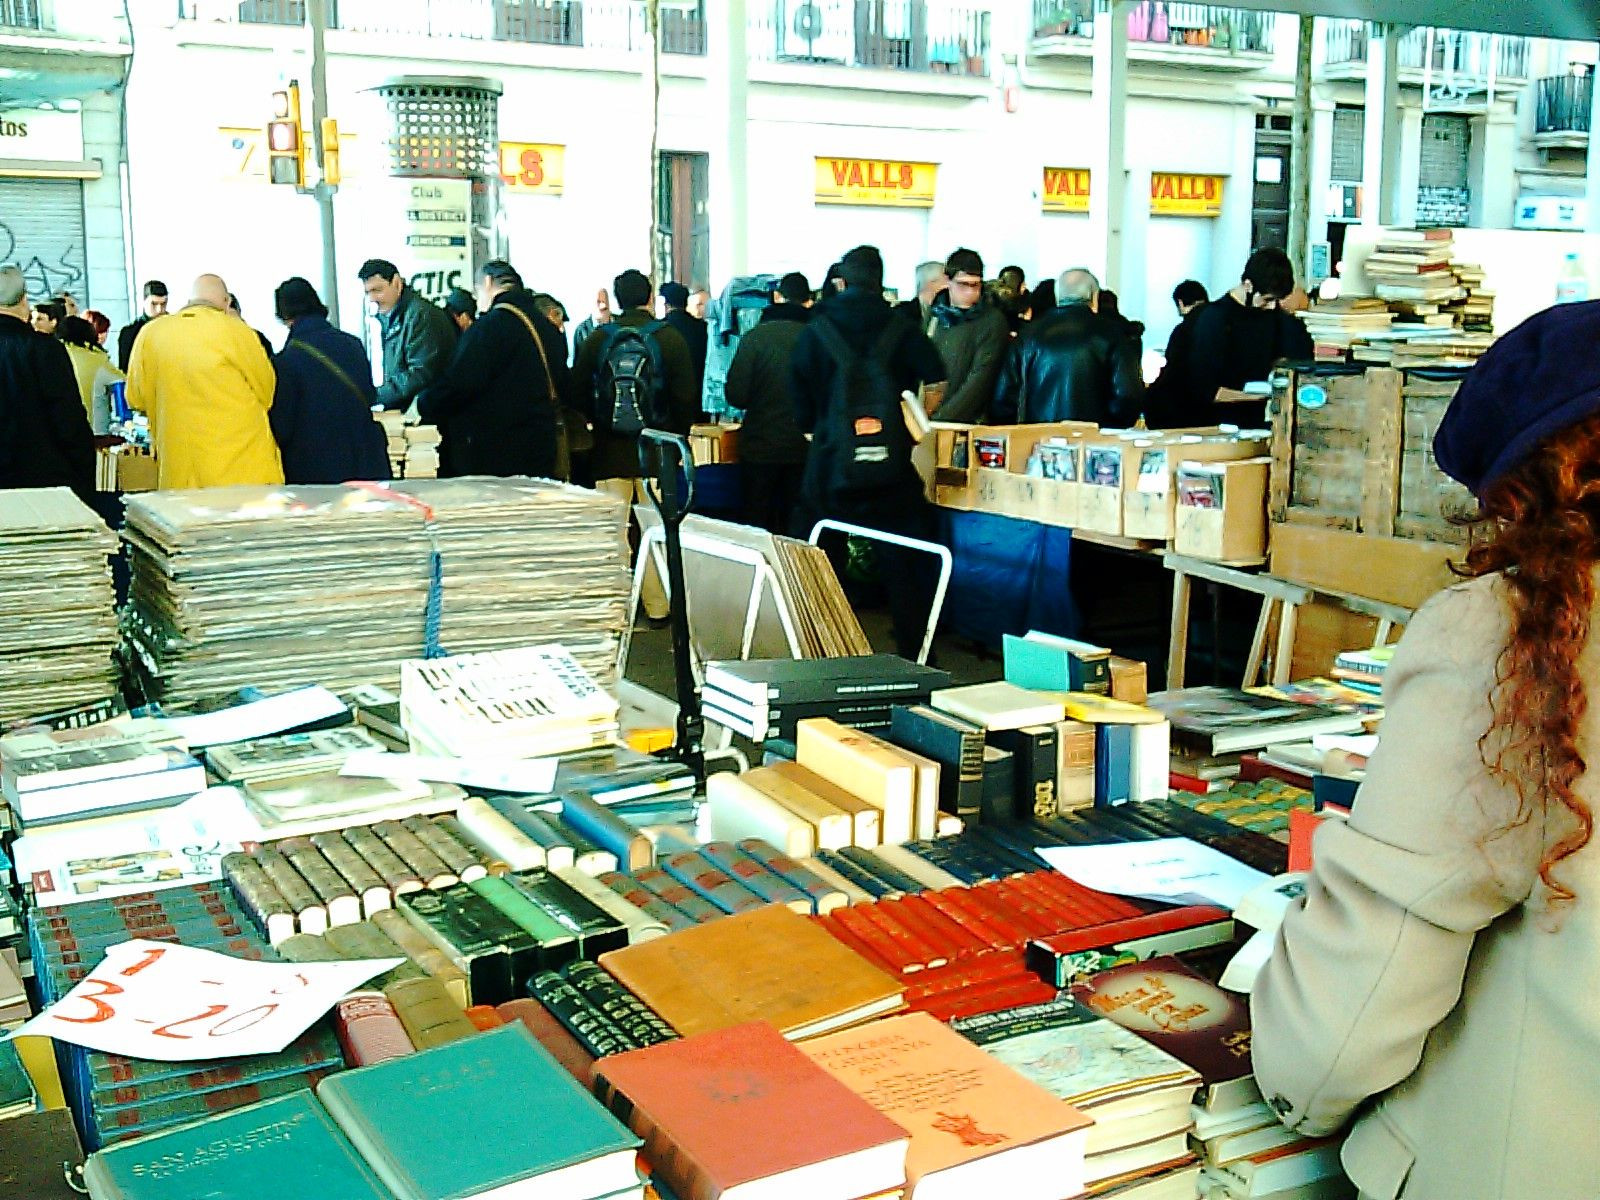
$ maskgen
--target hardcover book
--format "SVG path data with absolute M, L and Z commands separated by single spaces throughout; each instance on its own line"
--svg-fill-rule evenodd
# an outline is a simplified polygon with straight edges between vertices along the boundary
M 1027 690 L 1006 681 L 947 689 L 934 693 L 930 702 L 933 707 L 993 731 L 1056 723 L 1066 718 L 1064 706 L 1057 694 L 1048 694 Z
M 1004 1197 L 1008 1200 L 1058 1200 L 1084 1191 L 1084 1154 L 1091 1118 L 990 1056 L 926 1013 L 913 1013 L 803 1042 L 800 1048 L 820 1066 L 912 1136 L 906 1166 L 908 1188 L 915 1200 L 968 1200 L 976 1196 Z
M 1299 703 L 1222 687 L 1197 687 L 1152 694 L 1149 704 L 1170 719 L 1175 735 L 1213 755 L 1258 749 L 1288 741 L 1304 741 L 1318 735 L 1364 732 L 1360 716 L 1319 705 Z
M 517 1197 L 586 1200 L 637 1186 L 635 1158 L 640 1142 L 565 1071 L 520 1023 L 505 1025 L 431 1050 L 334 1075 L 320 1084 L 317 1095 L 385 1185 L 401 1200 L 455 1200 L 490 1192 L 507 1200 Z M 342 1196 L 335 1188 L 306 1195 Z
M 604 955 L 600 963 L 685 1036 L 755 1020 L 767 1020 L 790 1038 L 808 1037 L 896 1011 L 903 1006 L 903 985 L 836 941 L 816 923 L 774 903 L 751 912 L 730 916 Z
M 789 704 L 812 703 L 844 699 L 889 698 L 913 694 L 926 694 L 933 689 L 948 686 L 948 673 L 887 654 L 840 658 L 751 660 L 707 663 L 705 685 L 732 695 L 759 709 L 779 701 Z
M 595 1093 L 645 1141 L 645 1153 L 655 1173 L 682 1197 L 735 1200 L 743 1196 L 792 1196 L 815 1200 L 847 1200 L 903 1185 L 908 1134 L 821 1068 L 767 1023 L 748 1023 L 604 1059 L 595 1068 Z
M 891 743 L 927 756 L 943 765 L 940 780 L 940 802 L 942 810 L 963 817 L 976 817 L 981 810 L 984 731 L 978 726 L 926 705 L 898 706 L 892 711 L 890 730 L 886 736 Z
M 884 741 L 826 719 L 814 719 L 801 722 L 797 728 L 798 763 L 876 806 L 882 814 L 881 839 L 887 844 L 900 844 L 911 840 L 915 831 L 914 818 L 918 769 Z
M 789 784 L 811 793 L 849 816 L 852 830 L 850 844 L 865 848 L 877 847 L 882 841 L 882 811 L 846 788 L 837 785 L 796 762 L 773 763 L 768 769 Z

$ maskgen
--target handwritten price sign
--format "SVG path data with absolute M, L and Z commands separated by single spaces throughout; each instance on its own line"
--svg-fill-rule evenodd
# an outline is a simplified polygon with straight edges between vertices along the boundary
M 137 939 L 110 948 L 97 968 L 63 997 L 15 1032 L 46 1036 L 97 1050 L 162 1061 L 183 1061 L 272 1053 L 282 1050 L 352 989 L 404 961 L 395 959 L 290 964 L 254 962 L 192 947 Z

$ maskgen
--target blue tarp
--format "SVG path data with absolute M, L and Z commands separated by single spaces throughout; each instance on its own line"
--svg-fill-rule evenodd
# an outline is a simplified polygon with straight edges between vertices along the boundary
M 1075 638 L 1080 627 L 1080 616 L 1071 596 L 1069 573 L 1072 539 L 1070 530 L 991 514 L 940 509 L 941 534 L 952 555 L 952 575 L 942 623 L 945 630 L 998 649 L 1004 633 L 1023 634 L 1032 629 Z

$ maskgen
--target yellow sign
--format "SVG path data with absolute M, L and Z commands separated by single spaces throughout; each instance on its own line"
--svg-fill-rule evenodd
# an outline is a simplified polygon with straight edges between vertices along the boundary
M 815 202 L 819 204 L 887 207 L 932 208 L 935 196 L 937 165 L 932 163 L 817 157 L 815 161 Z
M 1089 209 L 1090 193 L 1090 172 L 1086 169 L 1044 167 L 1043 211 L 1050 212 L 1086 213 Z
M 500 146 L 500 175 L 506 191 L 524 194 L 561 195 L 564 189 L 564 145 L 511 142 L 502 142 Z
M 1221 215 L 1225 176 L 1167 173 L 1153 173 L 1151 178 L 1150 215 L 1213 218 Z M 1091 173 L 1088 169 L 1045 167 L 1043 173 L 1042 209 L 1047 212 L 1085 213 L 1089 211 Z

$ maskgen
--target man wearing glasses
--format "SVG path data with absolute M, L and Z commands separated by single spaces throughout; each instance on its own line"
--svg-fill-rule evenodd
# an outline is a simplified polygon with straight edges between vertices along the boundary
M 993 401 L 996 384 L 1009 343 L 1009 326 L 1004 314 L 985 293 L 982 258 L 974 251 L 963 248 L 951 254 L 944 268 L 949 286 L 935 297 L 931 306 L 931 337 L 944 362 L 948 376 L 945 397 L 932 416 L 941 421 L 980 423 L 987 419 Z
M 1189 402 L 1184 408 L 1206 424 L 1226 422 L 1246 427 L 1259 427 L 1265 421 L 1265 401 L 1217 403 L 1218 389 L 1240 390 L 1247 384 L 1265 381 L 1274 365 L 1283 360 L 1309 360 L 1313 354 L 1313 342 L 1303 323 L 1282 308 L 1282 302 L 1297 291 L 1293 267 L 1283 250 L 1269 248 L 1256 251 L 1248 260 L 1239 284 L 1204 308 L 1195 322 L 1190 360 Z

